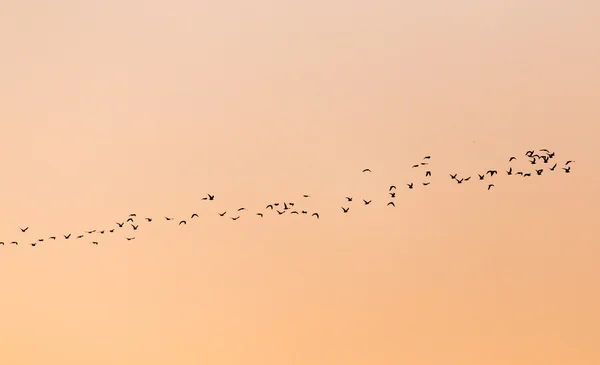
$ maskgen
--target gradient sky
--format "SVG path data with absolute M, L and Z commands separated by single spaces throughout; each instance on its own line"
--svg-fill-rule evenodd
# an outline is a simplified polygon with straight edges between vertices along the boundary
M 596 148 L 600 131 L 600 3 L 591 0 L 321 1 L 152 1 L 128 0 L 0 1 L 0 80 L 1 198 L 0 241 L 21 240 L 21 246 L 0 245 L 0 364 L 212 364 L 281 364 L 550 365 L 600 363 L 600 253 L 597 220 L 600 158 Z M 526 149 L 556 150 L 556 161 L 576 160 L 570 175 L 559 172 L 526 179 L 497 176 L 489 193 L 485 182 L 453 183 L 447 174 L 473 175 L 493 167 L 503 172 L 512 154 L 520 158 L 512 164 L 528 171 L 532 168 L 522 157 Z M 32 249 L 27 243 L 43 237 L 114 227 L 130 213 L 157 218 L 156 224 L 144 225 L 129 243 L 120 231 L 92 246 L 91 239 L 45 242 Z M 272 201 L 291 200 L 321 214 L 321 220 L 290 216 L 256 218 L 253 214 Z M 409 191 L 404 184 L 423 180 L 423 170 L 409 167 L 431 154 L 431 185 Z M 349 215 L 340 214 L 345 195 L 374 200 L 370 206 L 354 205 Z M 201 217 L 182 228 L 161 219 L 162 215 L 187 218 L 194 211 Z M 215 213 L 243 206 L 251 210 L 236 222 Z M 397 208 L 386 207 L 388 185 L 398 184 Z M 209 192 L 217 196 L 213 202 L 199 200 Z

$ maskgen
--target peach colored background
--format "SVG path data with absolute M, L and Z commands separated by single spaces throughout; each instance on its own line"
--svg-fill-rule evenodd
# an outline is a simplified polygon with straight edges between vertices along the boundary
M 7 1 L 0 2 L 0 114 L 1 162 L 0 241 L 22 240 L 21 246 L 0 245 L 0 364 L 31 364 L 278 364 L 461 364 L 600 364 L 600 240 L 598 236 L 600 101 L 600 2 L 588 0 L 326 1 L 83 1 Z M 574 159 L 572 174 L 557 173 L 526 179 L 497 176 L 492 192 L 476 180 L 458 187 L 447 173 L 473 174 L 488 168 L 506 169 L 508 157 L 536 148 L 555 149 L 557 162 Z M 189 217 L 196 210 L 201 217 L 182 228 L 161 219 L 140 228 L 135 240 L 127 243 L 122 232 L 91 246 L 89 238 L 26 246 L 28 242 L 54 234 L 114 227 L 128 215 Z M 275 200 L 293 200 L 321 213 L 321 220 L 286 215 L 255 218 L 254 211 Z M 423 170 L 409 167 L 430 153 L 433 184 L 410 191 L 403 184 L 422 179 Z M 357 203 L 348 215 L 340 214 L 345 195 L 374 199 L 368 208 Z M 216 211 L 253 208 L 237 222 L 216 216 Z M 389 184 L 399 184 L 396 209 L 385 206 Z M 217 195 L 213 203 L 199 200 L 209 191 Z M 522 158 L 515 165 L 531 168 Z M 25 235 L 17 227 L 31 226 Z

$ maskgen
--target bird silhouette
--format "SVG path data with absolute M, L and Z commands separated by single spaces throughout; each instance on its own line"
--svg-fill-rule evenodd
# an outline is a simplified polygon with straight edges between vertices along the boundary
M 128 218 L 126 222 L 134 222 L 133 218 Z
M 571 163 L 576 162 L 574 161 L 570 160 L 566 162 L 565 165 L 565 166 L 570 164 Z
M 302 214 L 308 214 L 308 211 L 304 210 L 302 210 Z
M 347 201 L 351 202 L 353 199 L 352 197 L 346 197 Z
M 510 167 L 508 171 L 507 169 L 507 175 L 512 175 L 512 170 L 513 172 L 512 167 Z
M 138 230 L 136 229 L 140 226 L 138 225 L 133 225 L 132 223 L 131 227 L 132 225 L 133 230 Z
M 192 214 L 190 219 L 193 219 L 195 217 L 199 217 L 198 214 L 194 213 Z
M 136 214 L 134 213 L 130 214 L 129 213 L 129 217 L 136 217 Z
M 450 175 L 451 179 L 456 179 L 457 175 L 457 174 L 452 175 L 451 173 Z
M 130 241 L 136 238 L 134 237 L 126 237 L 127 240 Z
M 291 211 L 290 214 L 299 214 L 299 212 L 297 211 Z
M 485 175 L 482 175 L 478 174 L 480 180 L 484 180 Z
M 395 206 L 394 202 L 391 201 L 386 204 L 389 206 L 390 206 L 390 205 L 394 207 L 395 207 Z
M 172 219 L 174 218 L 170 217 L 165 216 L 165 218 L 167 221 L 174 220 Z
M 413 187 L 413 183 L 410 183 L 406 185 L 409 187 L 407 188 L 412 189 Z
M 343 212 L 346 213 L 349 211 L 350 207 L 346 208 L 342 207 Z
M 566 167 L 568 168 L 564 168 L 562 169 L 566 172 L 564 173 L 570 173 L 570 171 L 571 167 Z
M 84 235 L 80 235 L 76 237 L 76 239 L 80 239 L 84 237 Z
M 306 198 L 310 197 L 310 195 L 304 194 L 303 197 Z
M 391 197 L 391 198 L 395 198 L 396 194 L 395 192 L 390 192 L 392 193 L 389 193 Z
M 367 168 L 367 169 L 362 170 L 362 172 L 371 172 L 371 170 Z
M 18 242 L 16 241 L 12 241 L 10 244 L 18 245 Z
M 283 211 L 276 210 L 279 215 L 281 215 L 285 213 L 285 210 Z
M 509 163 L 510 162 L 514 160 L 516 160 L 516 157 L 510 157 L 509 159 Z
M 147 218 L 149 217 L 145 218 L 148 222 L 152 222 L 152 218 Z
M 231 219 L 235 221 L 236 220 L 240 218 L 240 216 L 236 216 L 238 217 L 231 217 Z
M 550 169 L 552 171 L 554 171 L 557 166 L 556 162 Z
M 392 185 L 390 186 L 388 191 L 391 191 L 392 189 L 396 189 L 396 186 Z
M 532 164 L 536 164 L 536 159 L 534 158 L 530 160 L 531 165 Z
M 226 211 L 222 213 L 218 213 L 221 217 L 225 215 L 226 213 Z
M 422 159 L 429 159 L 432 157 L 428 156 L 426 156 Z
M 490 176 L 494 176 L 492 175 L 497 174 L 497 171 L 495 170 L 489 170 L 488 169 L 487 174 L 490 174 Z
M 97 245 L 98 245 L 98 242 L 97 241 L 93 241 L 92 244 Z
M 261 217 L 263 217 L 263 215 L 264 214 L 260 213 L 255 214 Z
M 367 201 L 364 199 L 363 200 L 364 204 L 367 205 L 371 203 L 371 200 Z
M 417 168 L 421 165 L 417 164 L 415 165 L 413 165 L 412 168 Z
M 125 222 L 121 223 L 117 223 L 119 222 L 115 223 L 120 227 L 124 227 L 123 226 Z
M 69 235 L 63 235 L 65 239 L 69 239 L 71 235 L 72 234 L 67 234 Z
M 36 243 L 31 243 L 31 246 L 35 247 L 36 245 Z
M 426 177 L 431 176 L 431 171 L 426 171 L 425 177 L 426 175 Z
M 429 182 L 423 182 L 424 187 L 425 186 L 427 186 L 431 183 Z
M 241 211 L 247 209 L 245 208 L 241 207 L 243 208 L 239 208 L 238 211 Z
M 318 219 L 320 218 L 318 213 L 316 212 L 311 215 L 314 216 Z
M 188 223 L 184 220 L 181 220 L 179 223 L 179 225 L 183 224 L 187 224 Z
M 19 227 L 21 231 L 22 232 L 26 232 L 29 228 L 30 227 L 23 228 Z
M 2 243 L 0 240 L 0 245 L 5 245 L 3 241 Z
M 490 187 L 494 187 L 494 184 L 489 184 L 488 187 L 487 191 L 488 189 L 488 191 L 492 188 Z
M 538 169 L 540 170 L 536 170 L 537 175 L 541 175 L 543 171 L 543 169 Z
M 56 237 L 55 236 L 51 236 L 50 238 L 49 236 L 49 239 L 56 240 Z

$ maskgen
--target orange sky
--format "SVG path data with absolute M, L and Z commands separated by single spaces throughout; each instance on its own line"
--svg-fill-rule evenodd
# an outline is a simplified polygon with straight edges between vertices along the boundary
M 596 150 L 600 116 L 600 3 L 594 1 L 518 0 L 405 2 L 388 0 L 363 1 L 227 2 L 114 0 L 110 1 L 9 1 L 0 2 L 0 76 L 1 200 L 0 241 L 20 240 L 21 246 L 0 245 L 0 364 L 237 364 L 413 364 L 417 365 L 600 364 L 600 279 L 597 217 L 600 158 Z M 575 159 L 571 175 L 558 171 L 526 179 L 505 176 L 509 156 L 517 155 L 516 167 L 531 171 L 522 153 L 543 147 L 555 151 L 557 163 Z M 42 243 L 34 248 L 26 244 L 47 236 L 114 228 L 132 212 L 157 219 L 140 227 L 133 242 L 123 239 L 132 232 Z M 272 201 L 296 201 L 298 208 L 321 212 L 321 219 L 290 215 L 257 217 L 253 214 Z M 447 174 L 473 175 L 491 168 L 499 169 L 492 191 L 486 191 L 487 181 L 456 185 Z M 424 169 L 409 168 L 430 154 L 431 186 L 422 187 Z M 397 208 L 386 207 L 388 185 L 398 184 Z M 250 209 L 237 221 L 219 217 L 217 211 L 232 213 L 241 205 Z M 162 217 L 188 218 L 193 211 L 201 216 L 182 228 Z M 345 196 L 356 197 L 349 215 L 340 213 Z M 215 201 L 200 200 L 208 192 L 216 194 Z M 362 198 L 374 200 L 367 208 L 359 202 Z M 409 191 L 405 184 L 413 180 L 418 186 Z

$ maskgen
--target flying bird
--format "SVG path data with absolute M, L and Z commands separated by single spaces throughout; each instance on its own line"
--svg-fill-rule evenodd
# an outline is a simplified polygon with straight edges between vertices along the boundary
M 49 239 L 56 240 L 56 237 L 54 236 L 52 236 L 48 238 L 51 238 Z
M 136 217 L 136 214 L 134 213 L 132 214 L 130 214 L 129 217 Z
M 226 211 L 222 213 L 218 213 L 221 217 L 225 215 L 226 213 Z
M 426 156 L 422 159 L 430 159 L 430 156 Z
M 516 157 L 510 157 L 509 162 L 514 161 L 512 160 L 516 160 Z
M 426 172 L 425 176 L 428 177 L 426 176 L 431 176 L 431 171 L 426 171 Z
M 484 180 L 485 175 L 482 175 L 478 174 L 480 180 Z
M 133 218 L 129 218 L 128 217 L 127 222 L 134 222 Z
M 283 211 L 276 210 L 279 215 L 286 213 L 285 212 L 285 210 Z
M 263 215 L 264 214 L 260 213 L 255 214 L 261 217 L 263 217 Z
M 120 227 L 124 227 L 123 226 L 125 222 L 121 223 L 117 223 L 119 222 L 115 223 Z
M 495 174 L 497 174 L 497 171 L 495 170 L 489 170 L 488 169 L 487 174 L 490 174 L 492 176 Z
M 273 210 L 274 208 L 272 204 L 268 204 L 270 205 L 267 205 L 265 209 L 269 209 Z
M 412 168 L 418 168 L 419 166 L 419 164 L 415 164 L 417 165 L 413 165 Z
M 241 207 L 243 208 L 239 208 L 238 211 L 241 211 L 247 209 L 245 208 Z
M 552 171 L 554 171 L 557 166 L 556 162 L 550 169 Z
M 393 190 L 391 189 L 396 189 L 396 186 L 392 185 L 389 187 L 389 191 Z
M 165 215 L 165 219 L 168 221 L 173 220 L 173 218 L 171 217 L 166 217 Z
M 364 199 L 363 200 L 364 204 L 367 205 L 371 203 L 371 200 L 367 201 Z
M 304 194 L 303 197 L 306 198 L 310 197 L 310 195 Z
M 367 168 L 367 169 L 362 170 L 362 172 L 371 172 L 371 170 Z
M 394 207 L 395 207 L 395 205 L 393 201 L 391 201 L 387 203 L 388 207 L 390 205 Z
M 570 164 L 571 163 L 576 161 L 574 161 L 570 160 L 566 162 L 565 165 L 565 166 Z
M 75 238 L 80 239 L 84 237 L 84 235 L 80 235 Z
M 488 187 L 487 191 L 488 189 L 488 191 L 492 188 L 490 187 L 494 187 L 494 184 L 489 184 Z
M 350 207 L 346 208 L 342 207 L 343 212 L 346 213 L 349 211 Z
M 299 214 L 299 212 L 297 211 L 291 211 L 290 214 Z
M 231 219 L 235 221 L 236 220 L 240 218 L 240 216 L 236 216 L 238 217 L 231 217 Z
M 69 239 L 71 235 L 72 234 L 67 234 L 69 235 L 63 235 L 65 239 Z
M 317 219 L 319 219 L 319 214 L 316 212 L 312 214 L 312 216 L 316 216 Z
M 132 225 L 133 230 L 138 230 L 136 229 L 140 226 L 138 225 L 133 225 L 132 223 L 131 227 Z
M 451 179 L 456 179 L 457 175 L 457 174 L 452 175 L 451 173 L 450 175 Z
M 130 241 L 134 239 L 135 239 L 135 237 L 131 237 L 130 239 L 130 237 L 126 237 L 127 240 Z
M 562 169 L 566 172 L 564 173 L 570 173 L 570 167 L 566 168 L 564 168 Z
M 97 245 L 98 245 L 98 242 L 97 241 L 93 241 L 92 244 Z
M 406 185 L 409 187 L 407 188 L 412 189 L 413 187 L 413 183 L 410 183 Z
M 29 227 L 23 228 L 19 227 L 21 231 L 22 232 L 26 232 L 27 231 Z
M 351 202 L 353 199 L 352 197 L 346 197 L 347 201 Z
M 423 185 L 426 186 L 430 184 L 430 182 L 423 182 Z
M 145 218 L 148 222 L 152 222 L 152 218 L 147 218 L 149 217 Z
M 187 224 L 188 223 L 184 220 L 183 220 L 179 222 L 179 225 L 183 224 Z
M 194 213 L 192 214 L 190 219 L 193 219 L 195 217 L 199 217 L 198 214 Z
M 10 244 L 18 245 L 18 242 L 16 241 L 12 241 Z
M 536 170 L 537 175 L 541 175 L 543 171 L 543 169 L 538 169 L 540 170 Z
M 390 192 L 392 193 L 389 193 L 391 197 L 391 198 L 395 198 L 396 194 L 395 192 Z
M 512 167 L 508 170 L 507 171 L 507 175 L 512 175 Z
M 36 243 L 31 243 L 31 246 L 35 247 L 36 245 Z

